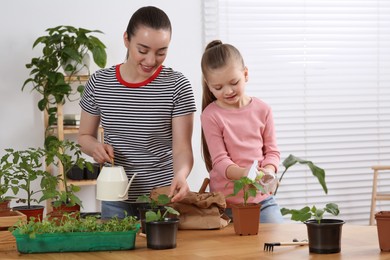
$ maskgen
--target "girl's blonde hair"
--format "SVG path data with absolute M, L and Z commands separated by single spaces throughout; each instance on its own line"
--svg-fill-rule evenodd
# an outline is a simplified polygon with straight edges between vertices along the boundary
M 207 75 L 216 69 L 222 68 L 228 64 L 228 62 L 237 62 L 241 63 L 243 69 L 246 68 L 241 54 L 237 48 L 232 45 L 223 43 L 219 40 L 214 40 L 209 43 L 206 47 L 203 55 L 201 61 L 201 67 L 203 76 L 202 81 L 202 113 L 208 105 L 216 100 L 215 96 L 211 92 L 207 84 Z M 208 147 L 202 130 L 201 140 L 202 150 L 202 155 L 206 165 L 206 169 L 210 172 L 212 168 L 212 162 Z

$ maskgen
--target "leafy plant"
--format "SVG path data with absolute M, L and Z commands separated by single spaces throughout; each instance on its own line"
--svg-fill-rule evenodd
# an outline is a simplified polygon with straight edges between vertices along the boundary
M 98 30 L 90 30 L 82 28 L 76 28 L 72 26 L 65 26 L 61 25 L 53 28 L 46 29 L 47 34 L 43 36 L 38 37 L 33 44 L 33 49 L 40 44 L 44 44 L 41 56 L 33 58 L 30 63 L 26 64 L 26 68 L 30 70 L 30 77 L 26 79 L 22 87 L 22 91 L 30 82 L 33 86 L 33 89 L 42 95 L 42 99 L 38 103 L 38 108 L 42 111 L 46 110 L 48 113 L 48 126 L 55 124 L 57 112 L 56 104 L 63 103 L 67 100 L 70 100 L 71 96 L 78 92 L 81 93 L 84 88 L 83 84 L 79 86 L 76 93 L 72 93 L 71 81 L 70 76 L 66 78 L 61 70 L 63 64 L 67 64 L 64 70 L 72 76 L 77 72 L 77 65 L 81 63 L 84 57 L 88 53 L 92 53 L 94 62 L 101 68 L 106 66 L 107 55 L 105 50 L 106 46 L 96 37 L 93 34 L 102 32 Z M 74 60 L 74 64 L 69 62 Z
M 132 230 L 137 230 L 139 227 L 139 221 L 133 216 L 126 216 L 122 220 L 117 217 L 110 218 L 109 220 L 103 221 L 101 220 L 99 215 L 89 215 L 82 219 L 79 215 L 75 217 L 74 215 L 65 214 L 59 221 L 57 218 L 46 218 L 40 222 L 35 222 L 34 217 L 28 221 L 19 220 L 15 225 L 9 228 L 9 231 L 13 232 L 17 232 L 21 234 L 27 234 L 31 238 L 35 238 L 37 234 L 56 233 L 85 232 L 124 232 Z
M 145 214 L 146 218 L 146 222 L 160 221 L 164 221 L 168 213 L 169 214 L 176 215 L 180 215 L 180 213 L 173 208 L 169 206 L 164 206 L 165 211 L 162 214 L 160 209 L 156 210 L 158 211 L 148 210 Z
M 93 171 L 93 167 L 92 163 L 88 162 L 82 157 L 82 153 L 79 145 L 72 141 L 68 140 L 59 140 L 54 137 L 46 140 L 45 146 L 47 150 L 46 157 L 46 164 L 48 165 L 52 164 L 58 167 L 63 167 L 63 174 L 60 174 L 57 176 L 59 183 L 62 183 L 63 188 L 59 190 L 55 189 L 50 193 L 45 193 L 45 199 L 54 199 L 53 204 L 54 207 L 57 207 L 61 205 L 71 206 L 78 205 L 82 206 L 81 200 L 77 197 L 75 193 L 79 191 L 80 187 L 72 184 L 68 185 L 66 174 L 71 170 L 74 165 L 77 165 L 80 169 L 84 169 L 85 166 L 89 171 Z
M 11 184 L 15 181 L 13 181 L 13 176 L 10 171 L 11 167 L 12 167 L 12 163 L 8 162 L 8 159 L 9 155 L 7 154 L 1 158 L 0 165 L 0 203 L 4 202 L 9 201 L 15 197 L 6 195 L 9 191 L 13 191 L 13 192 L 15 196 L 17 192 L 16 188 Z
M 261 178 L 261 175 L 258 175 L 255 180 L 252 179 L 245 176 L 237 180 L 232 180 L 232 181 L 234 185 L 233 189 L 233 193 L 230 194 L 225 197 L 230 197 L 237 196 L 242 190 L 243 196 L 243 204 L 246 206 L 248 203 L 248 199 L 251 197 L 256 197 L 256 196 L 259 191 L 264 192 L 265 192 L 264 188 L 259 184 L 258 179 Z M 228 184 L 224 187 L 226 188 Z
M 310 207 L 307 206 L 299 210 L 298 210 L 283 208 L 281 210 L 282 215 L 292 214 L 291 215 L 291 220 L 304 222 L 312 218 L 318 220 L 316 221 L 320 224 L 322 219 L 325 212 L 327 212 L 335 216 L 339 215 L 339 209 L 337 204 L 333 203 L 328 203 L 324 208 L 320 209 L 314 206 L 310 208 Z
M 139 196 L 136 201 L 136 202 L 141 203 L 148 203 L 151 209 L 157 209 L 159 205 L 160 206 L 168 204 L 170 202 L 170 198 L 165 194 L 159 194 L 157 198 L 158 199 L 153 199 L 148 195 L 144 194 L 144 195 Z
M 42 170 L 41 171 L 43 158 L 45 154 L 45 150 L 41 148 L 29 148 L 25 150 L 15 150 L 11 148 L 5 150 L 7 153 L 1 158 L 2 167 L 2 171 L 5 171 L 12 175 L 12 179 L 5 182 L 9 185 L 15 194 L 19 194 L 19 190 L 23 190 L 27 193 L 25 197 L 20 197 L 16 202 L 27 203 L 28 208 L 30 208 L 32 203 L 39 203 L 45 199 L 45 195 L 53 191 L 57 183 L 56 178 L 46 171 Z M 33 190 L 33 183 L 39 179 L 40 177 L 40 189 L 36 190 Z M 39 198 L 36 198 L 35 195 L 42 192 L 43 195 Z
M 307 165 L 310 169 L 312 173 L 313 176 L 317 177 L 317 178 L 323 189 L 326 194 L 328 193 L 327 184 L 326 186 L 325 177 L 325 171 L 321 168 L 317 166 L 311 161 L 305 160 L 290 154 L 282 163 L 285 168 L 279 179 L 279 184 L 282 180 L 284 175 L 290 167 L 291 167 L 297 163 L 303 164 Z M 274 194 L 275 196 L 279 187 L 279 186 L 275 190 Z

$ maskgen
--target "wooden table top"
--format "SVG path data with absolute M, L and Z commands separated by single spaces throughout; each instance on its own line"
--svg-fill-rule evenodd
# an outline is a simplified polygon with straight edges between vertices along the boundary
M 260 224 L 258 235 L 250 236 L 239 236 L 234 233 L 232 224 L 221 230 L 179 230 L 177 237 L 177 246 L 175 249 L 159 250 L 148 249 L 146 246 L 146 238 L 137 235 L 135 249 L 126 251 L 79 252 L 61 253 L 29 254 L 20 254 L 16 251 L 0 252 L 0 259 L 74 259 L 107 259 L 111 260 L 122 259 L 226 259 L 320 259 L 370 259 L 390 259 L 390 252 L 381 252 L 379 246 L 376 226 L 361 226 L 344 224 L 342 232 L 341 252 L 336 254 L 317 254 L 309 253 L 308 246 L 276 246 L 273 252 L 263 252 L 264 242 L 284 242 L 291 241 L 295 238 L 302 240 L 307 238 L 307 230 L 305 225 L 301 223 L 295 223 L 293 224 Z

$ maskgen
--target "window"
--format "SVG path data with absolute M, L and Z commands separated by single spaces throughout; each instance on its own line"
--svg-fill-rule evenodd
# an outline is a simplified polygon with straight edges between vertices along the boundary
M 371 197 L 373 172 L 370 166 L 378 164 L 390 164 L 390 1 L 370 0 L 318 0 L 314 1 L 274 0 L 207 0 L 203 2 L 204 16 L 204 46 L 213 39 L 220 39 L 224 42 L 233 44 L 240 50 L 249 69 L 249 81 L 246 87 L 247 94 L 258 97 L 272 106 L 276 125 L 278 142 L 283 160 L 290 154 L 310 160 L 325 169 L 329 195 L 324 195 L 321 187 L 305 166 L 295 166 L 288 171 L 284 177 L 276 197 L 281 207 L 300 208 L 306 205 L 322 206 L 328 202 L 338 203 L 340 210 L 340 217 L 349 223 L 360 224 L 368 224 Z M 390 171 L 388 177 L 380 179 L 379 190 L 390 191 Z M 390 202 L 378 202 L 378 210 L 389 210 Z M 284 168 L 281 164 L 279 171 L 280 174 Z

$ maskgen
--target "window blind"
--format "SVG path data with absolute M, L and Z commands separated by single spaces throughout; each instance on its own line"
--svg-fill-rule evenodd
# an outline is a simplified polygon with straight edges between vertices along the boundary
M 276 198 L 280 206 L 297 209 L 307 205 L 323 206 L 329 202 L 336 202 L 340 208 L 339 218 L 343 218 L 347 223 L 360 224 L 368 224 L 371 198 L 373 172 L 370 167 L 377 164 L 390 165 L 390 1 L 381 0 L 238 0 L 204 0 L 203 4 L 204 34 L 204 46 L 212 40 L 217 39 L 233 44 L 241 51 L 249 71 L 249 81 L 245 89 L 248 95 L 257 96 L 272 106 L 274 115 L 279 148 L 283 160 L 290 154 L 312 161 L 325 170 L 329 193 L 325 195 L 321 187 L 305 166 L 295 165 L 285 174 Z M 379 191 L 390 191 L 390 172 L 380 173 Z M 378 202 L 377 210 L 390 210 L 390 202 Z M 285 168 L 281 164 L 279 174 Z

